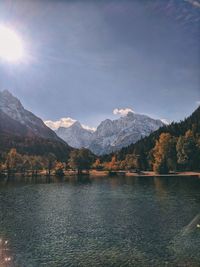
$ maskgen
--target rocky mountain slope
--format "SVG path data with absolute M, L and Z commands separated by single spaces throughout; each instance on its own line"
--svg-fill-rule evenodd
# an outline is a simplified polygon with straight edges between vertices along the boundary
M 56 135 L 54 131 L 47 127 L 42 120 L 29 111 L 25 109 L 24 108 L 19 100 L 15 97 L 9 92 L 9 91 L 5 90 L 1 92 L 0 93 L 0 111 L 2 115 L 0 116 L 5 117 L 5 115 L 11 119 L 13 124 L 18 125 L 18 130 L 23 128 L 24 134 L 30 136 L 39 136 L 44 138 L 48 138 L 61 141 L 60 140 L 57 135 Z M 2 120 L 1 122 L 1 126 L 2 130 L 7 131 L 6 125 L 10 125 L 12 123 L 2 123 Z M 14 131 L 16 135 L 17 134 L 19 133 L 15 127 L 11 129 Z M 20 131 L 20 136 L 21 134 L 21 129 Z
M 81 124 L 77 121 L 74 124 L 67 128 L 65 127 L 60 127 L 55 131 L 58 136 L 64 140 L 71 146 L 75 148 L 88 147 L 90 143 L 90 141 L 92 137 L 92 131 L 90 131 L 86 129 L 83 128 Z
M 155 120 L 145 115 L 137 114 L 130 112 L 127 115 L 115 120 L 106 120 L 101 123 L 97 128 L 92 137 L 91 144 L 90 142 L 89 149 L 99 154 L 106 154 L 111 152 L 116 151 L 123 147 L 125 147 L 131 144 L 148 135 L 152 132 L 156 130 L 164 124 L 159 120 Z
M 145 170 L 150 169 L 149 162 L 149 158 L 151 158 L 151 152 L 152 150 L 155 146 L 156 142 L 159 138 L 162 133 L 168 133 L 177 138 L 181 136 L 184 136 L 187 131 L 190 130 L 192 131 L 194 135 L 200 136 L 200 106 L 192 113 L 193 114 L 182 121 L 174 123 L 174 122 L 168 125 L 165 125 L 152 133 L 148 136 L 127 147 L 125 147 L 115 153 L 116 156 L 120 161 L 125 159 L 128 154 L 132 154 L 139 155 L 142 160 L 143 169 Z M 109 154 L 111 155 L 107 155 L 103 156 L 103 160 L 107 161 L 111 160 L 111 159 L 113 155 Z
M 12 148 L 17 148 L 19 152 L 33 154 L 46 154 L 52 152 L 58 156 L 59 158 L 67 156 L 67 155 L 71 149 L 64 141 L 57 136 L 55 132 L 46 126 L 42 120 L 24 108 L 19 100 L 10 93 L 10 92 L 6 90 L 1 92 L 0 93 L 0 153 L 7 151 Z
M 160 127 L 164 125 L 160 120 L 156 120 L 149 117 L 145 115 L 137 114 L 130 111 L 127 115 L 115 120 L 106 119 L 97 127 L 96 131 L 92 132 L 88 130 L 83 128 L 79 122 L 75 122 L 74 124 L 67 128 L 61 127 L 56 130 L 57 135 L 64 140 L 73 147 L 79 148 L 84 147 L 88 148 L 94 153 L 98 155 L 106 154 L 111 152 L 116 151 L 131 144 L 148 135 Z

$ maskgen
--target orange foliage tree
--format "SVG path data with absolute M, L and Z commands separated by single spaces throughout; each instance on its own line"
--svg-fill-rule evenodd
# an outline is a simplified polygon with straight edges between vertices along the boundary
M 153 170 L 158 173 L 169 173 L 167 172 L 176 170 L 176 161 L 177 163 L 176 154 L 176 138 L 172 136 L 168 133 L 162 133 L 160 136 L 158 141 L 156 141 L 156 144 L 153 150 L 153 155 L 154 161 L 153 166 Z

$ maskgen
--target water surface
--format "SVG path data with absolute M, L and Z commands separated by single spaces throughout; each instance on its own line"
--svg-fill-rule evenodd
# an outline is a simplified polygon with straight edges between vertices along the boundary
M 186 177 L 139 178 L 135 177 L 107 177 L 78 180 L 73 178 L 63 181 L 56 179 L 49 183 L 44 180 L 31 181 L 27 178 L 25 182 L 15 181 L 0 182 L 0 266 L 15 267 L 37 267 L 44 266 L 53 267 L 58 266 L 62 267 L 77 266 L 200 266 L 200 230 L 197 226 L 199 222 L 198 215 L 200 211 L 200 180 L 196 178 Z

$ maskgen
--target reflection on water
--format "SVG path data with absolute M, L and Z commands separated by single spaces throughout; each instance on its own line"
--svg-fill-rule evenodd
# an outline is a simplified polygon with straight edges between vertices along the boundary
M 8 240 L 6 240 L 0 237 L 0 266 L 3 267 L 11 266 L 12 264 L 12 260 L 11 253 L 9 248 L 9 244 Z
M 182 266 L 200 266 L 200 214 L 197 214 L 188 225 L 185 226 L 173 239 L 169 247 L 175 255 L 179 263 L 182 263 Z
M 0 182 L 0 267 L 13 267 L 68 266 L 172 266 L 200 266 L 200 230 L 199 226 L 200 196 L 200 180 L 190 177 L 167 177 L 157 178 L 145 177 L 141 178 L 137 177 L 99 177 L 90 179 L 88 176 L 82 179 L 72 177 L 46 179 L 46 177 L 32 180 L 29 178 L 5 180 Z

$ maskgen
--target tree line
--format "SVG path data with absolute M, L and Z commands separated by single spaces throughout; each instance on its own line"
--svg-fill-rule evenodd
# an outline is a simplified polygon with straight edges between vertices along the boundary
M 0 161 L 0 176 L 6 175 L 10 176 L 14 175 L 18 173 L 25 176 L 26 175 L 37 176 L 41 172 L 46 175 L 50 176 L 52 173 L 58 176 L 63 176 L 67 170 L 75 170 L 79 175 L 84 171 L 88 171 L 92 167 L 95 157 L 90 151 L 84 148 L 77 150 L 72 150 L 69 157 L 68 161 L 59 161 L 55 154 L 49 152 L 47 155 L 43 156 L 23 154 L 17 152 L 16 148 L 12 148 L 9 152 L 4 154 Z
M 196 135 L 193 131 L 189 130 L 182 136 L 176 137 L 168 133 L 164 133 L 160 134 L 159 139 L 155 142 L 155 146 L 151 149 L 147 155 L 141 154 L 137 154 L 133 153 L 131 154 L 127 154 L 124 160 L 119 160 L 118 163 L 119 168 L 125 169 L 129 169 L 146 170 L 146 165 L 148 166 L 148 170 L 152 170 L 158 173 L 162 174 L 166 174 L 170 172 L 183 171 L 196 171 L 200 170 L 200 138 L 198 134 Z M 111 163 L 113 160 L 114 157 L 116 162 L 116 156 L 113 156 Z
M 200 107 L 195 110 L 191 116 L 178 123 L 172 123 L 160 128 L 148 136 L 129 146 L 120 150 L 118 152 L 102 156 L 100 161 L 107 162 L 114 162 L 119 168 L 126 169 L 151 170 L 153 170 L 158 173 L 168 173 L 171 171 L 194 171 L 200 169 Z
M 52 173 L 60 176 L 64 175 L 66 170 L 75 170 L 78 174 L 82 174 L 84 170 L 86 173 L 91 169 L 111 171 L 126 170 L 133 170 L 138 171 L 153 170 L 157 173 L 165 174 L 166 173 L 178 171 L 200 171 L 200 106 L 190 117 L 179 123 L 172 123 L 171 125 L 162 127 L 148 136 L 142 139 L 136 143 L 117 152 L 99 157 L 95 156 L 92 152 L 85 148 L 79 149 L 74 149 L 69 153 L 66 149 L 66 156 L 59 157 L 59 153 L 48 153 L 40 155 L 31 155 L 28 153 L 19 153 L 16 148 L 11 148 L 9 152 L 0 155 L 0 175 L 11 175 L 16 173 L 38 175 L 38 172 L 42 172 L 50 176 Z
M 194 130 L 188 130 L 185 134 L 178 137 L 174 136 L 169 133 L 161 133 L 154 146 L 147 155 L 132 153 L 126 155 L 124 159 L 120 159 L 117 154 L 113 154 L 109 161 L 104 161 L 100 158 L 98 158 L 87 149 L 83 148 L 74 150 L 71 152 L 68 160 L 63 162 L 58 160 L 54 154 L 50 153 L 45 156 L 37 156 L 23 155 L 17 152 L 15 148 L 11 149 L 0 163 L 0 174 L 6 174 L 9 176 L 18 173 L 25 175 L 37 176 L 42 170 L 45 174 L 50 176 L 52 173 L 59 176 L 63 176 L 67 170 L 73 170 L 77 171 L 77 174 L 82 174 L 85 170 L 87 173 L 90 169 L 111 171 L 130 170 L 134 170 L 138 172 L 146 170 L 151 170 L 161 174 L 166 174 L 170 172 L 183 171 L 196 171 L 200 170 L 200 135 Z

